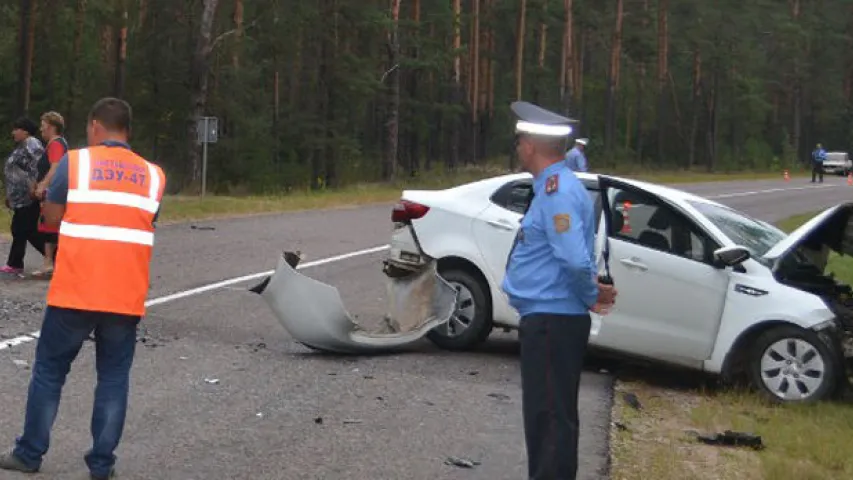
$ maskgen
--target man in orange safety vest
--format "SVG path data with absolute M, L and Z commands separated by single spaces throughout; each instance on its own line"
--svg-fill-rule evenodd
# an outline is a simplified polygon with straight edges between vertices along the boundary
M 130 370 L 134 359 L 138 324 L 145 312 L 154 239 L 154 228 L 166 182 L 162 169 L 133 152 L 128 144 L 131 120 L 131 107 L 120 99 L 104 98 L 93 106 L 87 121 L 88 148 L 69 151 L 60 161 L 48 188 L 44 210 L 45 224 L 59 226 L 59 249 L 47 298 L 47 306 L 38 341 L 28 394 L 24 428 L 12 451 L 0 458 L 0 469 L 32 473 L 39 470 L 49 445 L 50 436 L 66 377 L 85 340 L 94 332 L 97 378 L 92 418 L 93 446 L 85 456 L 91 479 L 109 478 L 114 475 L 115 451 L 122 435 L 128 402 Z

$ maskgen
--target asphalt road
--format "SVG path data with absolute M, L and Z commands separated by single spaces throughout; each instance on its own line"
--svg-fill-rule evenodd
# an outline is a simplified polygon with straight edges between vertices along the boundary
M 448 353 L 421 343 L 411 353 L 367 358 L 328 357 L 308 351 L 290 339 L 259 297 L 244 291 L 251 281 L 164 302 L 149 309 L 133 372 L 132 399 L 123 442 L 118 452 L 120 476 L 129 479 L 322 479 L 423 480 L 446 479 L 515 480 L 526 477 L 515 334 L 496 333 L 480 353 Z M 282 249 L 298 249 L 306 254 L 306 262 L 386 244 L 390 231 L 390 205 L 276 215 L 160 227 L 155 252 L 151 299 L 236 277 L 272 269 Z M 800 180 L 691 184 L 682 188 L 717 199 L 768 221 L 825 207 L 850 198 L 853 191 L 842 179 L 828 176 L 826 184 L 814 186 Z M 90 445 L 89 422 L 93 387 L 93 348 L 87 343 L 69 377 L 41 478 L 65 478 L 86 470 L 81 457 Z M 339 288 L 348 309 L 364 320 L 379 319 L 385 304 L 379 253 L 352 257 L 302 271 Z M 582 380 L 581 479 L 605 478 L 612 378 L 591 367 Z M 10 346 L 0 342 L 0 442 L 11 445 L 21 428 L 30 369 L 20 361 L 32 363 L 35 341 Z M 39 330 L 45 287 L 44 282 L 0 279 L 0 341 Z M 448 456 L 466 457 L 481 463 L 471 470 L 443 464 Z M 41 257 L 29 253 L 28 269 L 37 268 Z M 9 244 L 0 244 L 0 253 L 5 257 Z M 0 479 L 19 477 L 0 471 Z

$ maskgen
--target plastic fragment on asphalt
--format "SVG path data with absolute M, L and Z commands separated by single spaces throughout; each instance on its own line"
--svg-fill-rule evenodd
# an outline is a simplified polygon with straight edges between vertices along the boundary
M 722 434 L 718 433 L 713 435 L 697 435 L 697 441 L 710 445 L 743 447 L 748 447 L 757 450 L 761 450 L 765 448 L 761 436 L 749 433 L 726 430 Z
M 445 464 L 459 467 L 464 468 L 473 468 L 482 463 L 468 459 L 451 456 L 445 460 Z
M 19 367 L 26 368 L 28 367 L 28 363 L 24 360 L 17 359 L 13 359 L 13 363 L 17 366 Z
M 219 384 L 219 379 L 213 378 L 206 378 L 205 381 L 206 383 L 215 385 L 218 384 Z

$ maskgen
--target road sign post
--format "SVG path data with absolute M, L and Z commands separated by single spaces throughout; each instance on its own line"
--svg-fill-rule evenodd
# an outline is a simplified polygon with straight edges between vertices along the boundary
M 199 117 L 197 125 L 198 141 L 203 147 L 201 196 L 203 199 L 206 193 L 208 145 L 210 143 L 216 143 L 218 139 L 218 117 Z

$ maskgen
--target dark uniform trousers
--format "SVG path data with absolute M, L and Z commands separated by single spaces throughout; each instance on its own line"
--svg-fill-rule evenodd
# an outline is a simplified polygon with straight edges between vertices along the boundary
M 528 455 L 528 480 L 575 480 L 578 468 L 579 415 L 578 410 L 578 394 L 583 363 L 591 327 L 590 314 L 578 315 L 532 314 L 522 318 L 519 330 L 521 348 L 522 400 L 526 446 Z
M 812 173 L 811 182 L 814 183 L 817 176 L 822 184 L 824 174 L 823 170 L 823 166 L 822 162 L 819 162 L 813 159 L 812 160 Z

